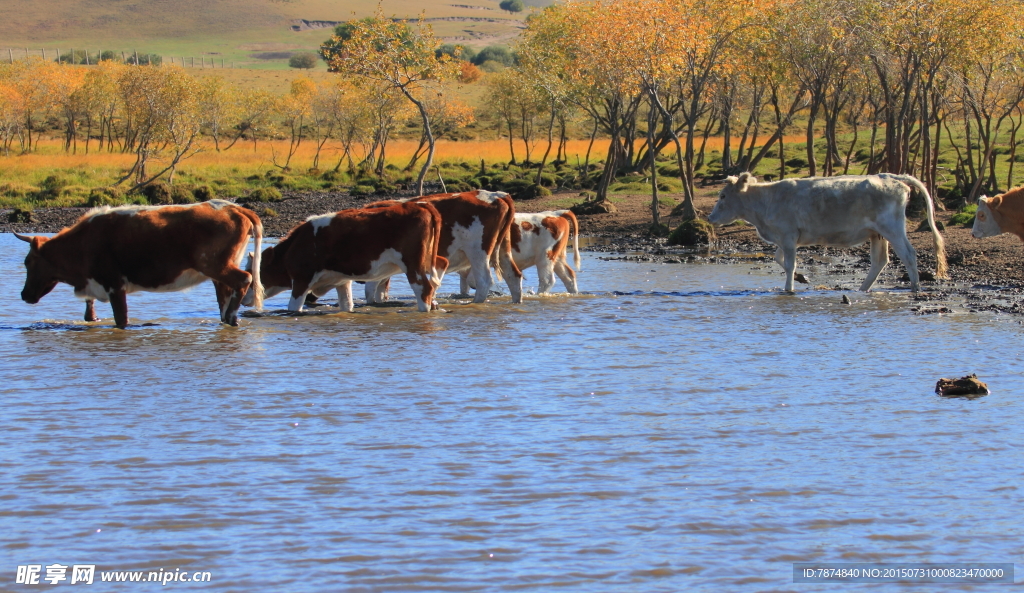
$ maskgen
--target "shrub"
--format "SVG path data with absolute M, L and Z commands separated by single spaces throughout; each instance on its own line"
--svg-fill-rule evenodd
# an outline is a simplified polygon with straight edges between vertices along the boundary
M 515 64 L 515 56 L 506 46 L 500 45 L 493 45 L 484 48 L 474 58 L 473 63 L 479 66 L 483 65 L 489 61 L 497 62 L 503 66 L 508 67 Z
M 117 187 L 113 186 L 109 187 L 104 187 L 92 188 L 86 201 L 87 207 L 109 206 L 121 204 L 124 199 L 124 191 Z
M 41 200 L 53 199 L 61 196 L 68 187 L 72 185 L 72 180 L 62 175 L 50 175 L 43 180 L 40 184 L 40 189 L 36 197 Z
M 716 235 L 713 225 L 705 220 L 697 218 L 685 221 L 669 234 L 667 241 L 668 245 L 678 245 L 689 246 L 701 244 L 708 244 L 716 239 Z
M 558 178 L 554 174 L 548 173 L 541 173 L 541 185 L 548 187 L 552 187 L 556 186 L 558 182 Z
M 324 172 L 321 176 L 323 180 L 328 181 L 334 182 L 343 180 L 344 174 L 339 171 L 332 170 Z
M 451 44 L 444 44 L 434 52 L 439 59 L 442 55 L 448 55 L 454 58 L 468 62 L 472 62 L 476 56 L 476 52 L 472 48 L 461 45 Z
M 146 197 L 148 202 L 153 205 L 167 205 L 173 203 L 170 186 L 162 182 L 155 182 L 146 186 L 142 189 L 142 193 Z
M 524 9 L 524 5 L 522 0 L 502 0 L 499 4 L 500 9 L 512 13 L 516 13 L 520 12 Z
M 973 226 L 977 208 L 977 204 L 970 204 L 961 209 L 949 219 L 951 225 Z
M 9 213 L 7 218 L 9 223 L 32 223 L 37 222 L 32 210 L 30 209 L 15 208 L 14 210 Z
M 291 56 L 288 63 L 291 68 L 304 69 L 312 69 L 317 65 L 318 55 L 310 52 L 304 52 L 300 53 L 297 53 Z
M 367 185 L 356 185 L 349 190 L 349 194 L 353 196 L 366 196 L 373 195 L 377 188 Z
M 467 61 L 460 64 L 460 72 L 458 79 L 461 83 L 468 84 L 473 83 L 479 80 L 483 75 L 482 70 L 477 66 Z
M 448 192 L 466 192 L 474 189 L 472 185 L 462 180 L 456 180 L 445 184 Z
M 0 196 L 23 199 L 36 192 L 33 187 L 16 183 L 7 183 L 0 185 Z
M 208 185 L 201 185 L 193 188 L 193 195 L 196 200 L 202 202 L 208 201 L 216 197 L 213 191 Z
M 152 65 L 157 66 L 162 65 L 162 56 L 157 54 L 138 54 L 138 65 Z M 127 56 L 127 64 L 136 65 L 136 55 L 133 53 Z
M 279 190 L 272 187 L 266 188 L 258 188 L 251 191 L 248 194 L 238 198 L 235 202 L 242 204 L 267 203 L 272 202 L 279 202 L 283 199 Z
M 194 203 L 196 200 L 191 187 L 186 185 L 182 185 L 178 184 L 170 187 L 171 201 L 175 204 L 185 204 Z
M 798 158 L 793 158 L 786 161 L 785 164 L 789 167 L 797 168 L 797 169 L 805 167 L 809 164 L 805 159 L 797 157 Z

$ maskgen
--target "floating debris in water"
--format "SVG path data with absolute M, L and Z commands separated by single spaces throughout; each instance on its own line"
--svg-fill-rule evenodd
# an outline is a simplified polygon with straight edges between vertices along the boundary
M 809 282 L 805 276 L 801 273 L 795 273 L 794 276 L 795 281 L 796 281 L 803 284 L 809 284 Z
M 935 392 L 940 395 L 947 397 L 959 397 L 961 396 L 971 398 L 978 397 L 991 394 L 986 384 L 977 379 L 976 373 L 957 379 L 952 379 L 942 378 L 936 383 Z

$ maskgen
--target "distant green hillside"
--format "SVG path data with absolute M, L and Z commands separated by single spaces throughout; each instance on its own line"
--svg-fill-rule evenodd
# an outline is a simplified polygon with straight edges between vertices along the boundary
M 25 55 L 26 48 L 31 55 L 40 55 L 43 48 L 51 56 L 58 49 L 64 52 L 69 48 L 96 50 L 106 49 L 160 54 L 169 57 L 195 57 L 197 65 L 201 57 L 238 66 L 284 68 L 289 52 L 313 50 L 331 34 L 331 23 L 370 15 L 376 10 L 376 3 L 364 0 L 4 0 L 0 25 L 0 60 L 8 59 L 12 47 L 15 59 Z M 497 43 L 511 43 L 519 33 L 529 10 L 514 15 L 499 9 L 497 0 L 387 0 L 382 3 L 385 14 L 412 19 L 423 15 L 438 35 L 448 41 L 479 47 Z M 527 7 L 549 5 L 551 0 L 526 0 Z

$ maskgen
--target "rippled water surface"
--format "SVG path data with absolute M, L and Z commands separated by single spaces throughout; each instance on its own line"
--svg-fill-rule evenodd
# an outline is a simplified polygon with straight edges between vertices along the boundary
M 63 285 L 34 307 L 20 301 L 25 245 L 6 233 L 0 239 L 0 580 L 12 587 L 16 564 L 97 564 L 97 570 L 201 570 L 213 573 L 203 590 L 262 591 L 542 591 L 821 590 L 822 585 L 793 585 L 793 561 L 1014 562 L 1022 556 L 1022 327 L 1017 318 L 989 314 L 915 316 L 904 293 L 862 295 L 843 306 L 836 291 L 779 295 L 780 270 L 741 265 L 635 264 L 586 258 L 579 285 L 591 295 L 529 298 L 522 304 L 445 305 L 446 313 L 420 314 L 409 308 L 361 309 L 352 314 L 244 319 L 239 329 L 220 326 L 210 284 L 186 293 L 130 295 L 129 311 L 135 327 L 113 330 L 108 305 L 96 303 L 104 323 L 81 323 L 82 306 Z M 937 379 L 976 371 L 994 393 L 976 400 L 942 399 L 931 392 Z M 409 296 L 408 286 L 396 278 L 392 296 Z M 441 292 L 457 291 L 457 278 L 448 277 Z M 269 300 L 269 308 L 286 308 L 285 295 Z

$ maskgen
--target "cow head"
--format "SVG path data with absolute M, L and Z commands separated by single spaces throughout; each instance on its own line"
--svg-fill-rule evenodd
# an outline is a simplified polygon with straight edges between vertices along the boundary
M 972 230 L 972 235 L 977 238 L 996 236 L 1002 233 L 1003 231 L 998 223 L 995 219 L 993 212 L 993 207 L 997 207 L 1001 200 L 1001 196 L 997 196 L 992 198 L 981 196 L 978 201 L 977 210 Z
M 719 198 L 709 217 L 709 221 L 713 224 L 718 225 L 728 224 L 740 218 L 742 213 L 742 194 L 746 192 L 750 185 L 757 182 L 757 178 L 749 172 L 744 172 L 738 176 L 731 176 L 726 179 L 726 184 L 719 193 Z
M 24 301 L 30 304 L 35 304 L 44 296 L 54 289 L 61 278 L 60 270 L 50 262 L 46 258 L 40 251 L 41 246 L 49 239 L 41 236 L 26 236 L 15 233 L 17 238 L 30 244 L 30 250 L 24 262 L 27 272 L 26 282 L 21 296 Z

